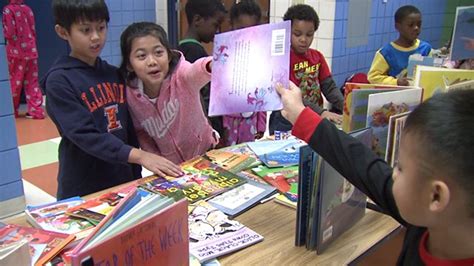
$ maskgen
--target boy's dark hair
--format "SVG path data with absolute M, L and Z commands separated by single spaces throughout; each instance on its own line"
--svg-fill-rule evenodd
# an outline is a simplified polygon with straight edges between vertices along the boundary
M 315 10 L 311 6 L 304 4 L 298 4 L 290 7 L 288 9 L 284 15 L 283 19 L 284 21 L 291 20 L 291 21 L 296 20 L 310 21 L 314 23 L 315 31 L 319 28 L 320 21 L 318 16 Z
M 104 0 L 53 0 L 52 5 L 53 13 L 55 21 L 55 24 L 59 25 L 64 28 L 69 32 L 71 27 L 73 23 L 75 23 L 86 20 L 91 21 L 104 21 L 108 23 L 110 19 L 108 9 L 106 4 Z
M 420 10 L 416 7 L 411 5 L 406 5 L 397 9 L 397 10 L 394 15 L 395 23 L 401 23 L 405 18 L 411 14 L 421 14 Z
M 415 137 L 420 151 L 418 155 L 425 163 L 429 171 L 425 174 L 438 173 L 453 178 L 457 184 L 465 190 L 470 199 L 468 199 L 470 216 L 474 218 L 474 140 L 473 136 L 474 128 L 474 116 L 472 112 L 472 106 L 474 106 L 474 90 L 463 90 L 459 89 L 436 95 L 424 102 L 409 115 L 406 121 L 404 131 L 404 135 L 408 134 Z
M 228 13 L 227 12 L 224 5 L 220 0 L 189 0 L 185 6 L 185 11 L 187 20 L 189 25 L 191 24 L 194 16 L 198 15 L 206 19 L 214 16 L 218 12 Z
M 257 19 L 257 21 L 260 21 L 262 15 L 260 7 L 254 0 L 241 0 L 241 1 L 233 5 L 230 10 L 230 17 L 231 23 L 237 19 L 240 15 L 244 15 L 255 16 Z
M 168 75 L 172 73 L 179 61 L 180 56 L 178 52 L 171 50 L 171 46 L 168 41 L 166 32 L 162 27 L 154 23 L 150 22 L 138 22 L 130 25 L 123 31 L 121 35 L 120 42 L 122 58 L 122 62 L 119 68 L 122 75 L 129 81 L 130 81 L 136 78 L 135 72 L 128 71 L 127 67 L 130 65 L 130 57 L 132 46 L 133 41 L 137 38 L 148 36 L 152 36 L 158 39 L 166 50 L 170 59 Z

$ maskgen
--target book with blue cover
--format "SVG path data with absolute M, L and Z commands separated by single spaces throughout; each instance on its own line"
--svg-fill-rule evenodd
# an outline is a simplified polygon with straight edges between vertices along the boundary
M 268 167 L 284 167 L 289 166 L 298 165 L 299 161 L 299 147 L 306 145 L 304 141 L 294 138 L 290 139 L 269 141 L 262 141 L 252 142 L 246 143 L 253 151 L 262 162 Z
M 213 65 L 210 94 L 209 116 L 250 112 L 280 110 L 282 106 L 281 99 L 275 89 L 277 81 L 287 88 L 289 81 L 289 63 L 291 28 L 289 20 L 279 23 L 259 25 L 214 35 Z

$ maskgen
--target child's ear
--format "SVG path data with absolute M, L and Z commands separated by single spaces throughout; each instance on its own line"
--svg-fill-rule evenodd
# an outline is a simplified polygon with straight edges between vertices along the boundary
M 63 27 L 57 24 L 55 26 L 55 30 L 58 36 L 63 39 L 67 41 L 69 36 L 68 31 Z
M 134 72 L 133 68 L 131 67 L 130 63 L 126 65 L 128 66 L 126 68 L 128 72 Z
M 447 184 L 443 181 L 439 180 L 436 180 L 430 183 L 430 203 L 429 207 L 430 211 L 439 213 L 446 209 L 450 202 L 451 198 L 451 192 Z
M 192 23 L 190 23 L 196 26 L 200 26 L 202 22 L 205 19 L 201 16 L 196 14 L 196 15 L 193 16 Z
M 400 23 L 396 22 L 395 24 L 395 28 L 398 32 L 400 29 L 399 30 L 400 27 Z

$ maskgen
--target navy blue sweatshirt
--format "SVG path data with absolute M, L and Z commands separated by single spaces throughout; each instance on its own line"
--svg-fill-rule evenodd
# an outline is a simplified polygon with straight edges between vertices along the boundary
M 46 94 L 46 108 L 49 115 L 55 124 L 62 138 L 59 147 L 59 166 L 57 199 L 62 199 L 74 196 L 82 196 L 129 181 L 140 178 L 141 167 L 127 163 L 131 147 L 138 147 L 138 143 L 128 111 L 126 100 L 125 84 L 121 78 L 116 67 L 110 65 L 98 57 L 95 66 L 91 66 L 75 58 L 68 56 L 63 56 L 56 61 L 42 80 L 42 86 Z

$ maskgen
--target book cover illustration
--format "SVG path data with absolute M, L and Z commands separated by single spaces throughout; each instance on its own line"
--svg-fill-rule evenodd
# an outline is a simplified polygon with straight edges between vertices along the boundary
M 236 173 L 249 168 L 249 167 L 255 163 L 255 159 L 251 157 L 247 154 L 241 153 L 236 153 L 228 151 L 220 150 L 213 150 L 206 152 L 206 157 L 213 163 L 218 165 L 227 170 L 231 172 Z
M 268 184 L 263 178 L 255 174 L 251 173 L 248 171 L 242 171 L 238 173 L 237 174 L 237 175 L 246 179 L 249 179 L 256 182 L 263 184 Z
M 451 60 L 458 60 L 474 58 L 474 6 L 465 6 L 461 7 L 457 7 L 456 12 L 454 25 L 453 34 L 451 42 L 451 51 L 450 56 Z
M 474 80 L 474 70 L 456 69 L 441 68 L 437 67 L 422 66 L 418 66 L 415 70 L 414 86 L 420 87 L 424 89 L 423 96 L 423 101 L 424 101 L 436 94 L 445 92 L 449 87 L 453 85 L 458 83 L 467 81 Z
M 386 91 L 395 90 L 402 87 L 393 86 L 389 85 L 369 84 L 355 83 L 346 83 L 344 86 L 344 95 L 343 118 L 342 128 L 345 132 L 349 132 L 355 129 L 354 123 L 362 122 L 361 128 L 365 127 L 366 111 L 368 96 L 364 96 L 370 94 L 361 92 L 358 96 L 353 96 L 353 92 L 360 90 L 382 90 Z M 356 115 L 355 122 L 352 121 Z M 359 113 L 353 113 L 357 111 Z
M 116 192 L 109 192 L 94 198 L 90 199 L 81 204 L 67 209 L 66 214 L 72 217 L 81 218 L 86 220 L 95 225 L 97 225 L 106 215 L 110 213 L 121 200 L 123 196 Z
M 297 202 L 298 194 L 298 166 L 285 167 L 275 168 L 269 168 L 262 165 L 251 170 L 256 174 L 261 177 L 268 183 L 277 189 L 277 190 L 291 201 L 293 202 Z
M 248 147 L 247 143 L 240 143 L 240 144 L 224 147 L 218 150 L 226 151 L 239 154 L 243 154 L 247 155 L 251 158 L 255 160 L 250 166 L 249 164 L 249 168 L 252 168 L 262 164 L 262 163 L 256 154 Z
M 218 34 L 214 36 L 213 67 L 211 82 L 211 89 L 209 109 L 209 116 L 261 111 L 267 111 L 278 110 L 282 108 L 281 100 L 274 87 L 278 81 L 286 87 L 288 86 L 290 41 L 291 33 L 289 20 L 280 23 L 270 24 L 264 24 Z
M 181 186 L 176 182 L 167 180 L 167 179 L 155 175 L 155 176 L 146 177 L 141 179 L 138 184 L 139 187 L 151 192 L 163 195 L 172 198 L 176 201 L 180 199 L 185 197 L 184 193 Z
M 319 186 L 320 186 L 317 200 L 319 205 L 316 225 L 317 237 L 316 250 L 318 254 L 323 253 L 331 243 L 351 227 L 364 216 L 366 206 L 367 196 L 357 189 L 349 182 L 327 162 L 321 157 L 323 161 L 319 170 Z M 365 145 L 371 147 L 372 129 L 367 128 L 349 134 L 360 141 Z
M 264 164 L 268 167 L 283 167 L 287 166 L 298 165 L 299 159 L 299 147 L 306 145 L 304 141 L 295 138 L 295 139 L 276 140 L 270 141 L 263 141 L 251 142 L 247 143 L 247 144 Z
M 257 204 L 263 199 L 271 195 L 276 192 L 276 188 L 269 185 L 260 183 L 252 180 L 253 179 L 248 179 L 246 183 L 242 185 L 231 190 L 225 192 L 207 201 L 210 203 L 210 204 L 226 214 L 231 218 L 236 216 L 247 210 Z
M 396 129 L 395 123 L 397 119 L 402 117 L 406 117 L 411 113 L 409 112 L 406 112 L 398 114 L 391 116 L 390 115 L 388 126 L 387 147 L 386 145 L 385 160 L 389 165 L 393 165 L 392 160 L 393 152 L 393 148 L 395 144 L 394 138 L 395 136 L 395 127 Z
M 372 148 L 375 153 L 382 158 L 385 159 L 385 155 L 387 144 L 388 128 L 389 118 L 393 115 L 406 112 L 411 111 L 421 103 L 423 89 L 419 88 L 417 89 L 407 89 L 391 92 L 387 92 L 369 95 L 367 116 L 366 119 L 366 127 L 373 127 L 373 139 Z
M 188 219 L 189 225 L 189 245 L 190 253 L 202 262 L 233 252 L 254 244 L 263 240 L 263 236 L 246 227 L 237 221 L 228 219 L 226 215 L 205 201 L 200 201 L 194 206 L 190 206 Z
M 32 265 L 37 265 L 36 262 L 46 262 L 57 254 L 62 249 L 74 239 L 74 236 L 30 227 L 26 227 L 10 224 L 0 228 L 0 246 L 7 245 L 16 242 L 24 240 L 28 241 L 30 253 L 32 260 Z

